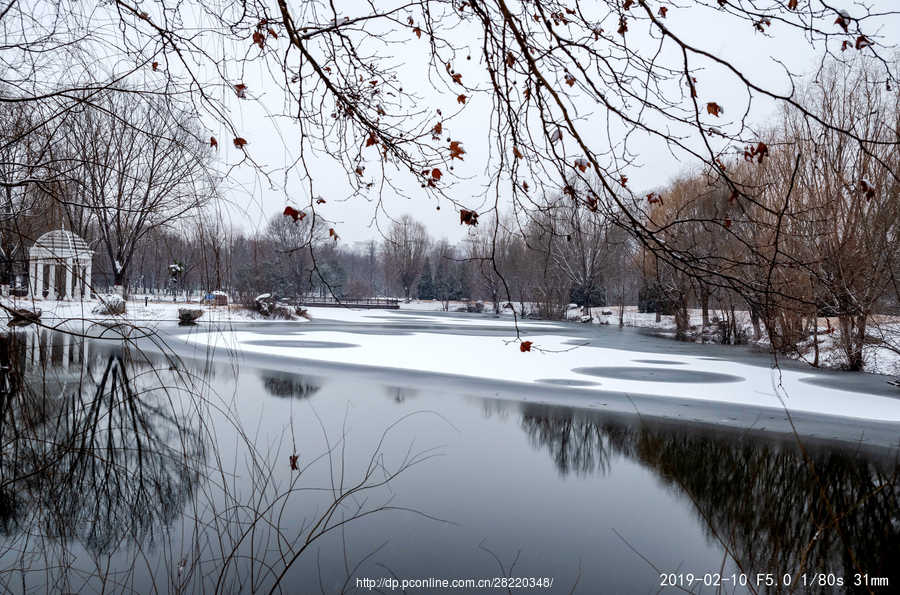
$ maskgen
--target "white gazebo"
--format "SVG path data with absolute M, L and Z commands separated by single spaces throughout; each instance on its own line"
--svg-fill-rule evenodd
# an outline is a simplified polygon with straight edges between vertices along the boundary
M 71 232 L 61 229 L 48 232 L 41 236 L 29 250 L 29 272 L 31 292 L 34 298 L 44 298 L 44 277 L 47 269 L 47 299 L 80 298 L 90 294 L 91 273 L 93 252 L 83 239 Z M 66 279 L 60 288 L 57 279 L 57 271 L 58 267 L 63 267 L 61 278 Z

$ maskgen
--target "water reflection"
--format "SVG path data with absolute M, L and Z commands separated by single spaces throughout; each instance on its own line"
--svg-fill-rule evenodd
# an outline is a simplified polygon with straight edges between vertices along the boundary
M 547 451 L 561 475 L 607 474 L 615 457 L 625 457 L 653 471 L 662 483 L 689 501 L 709 539 L 723 548 L 739 569 L 746 573 L 799 573 L 832 572 L 845 578 L 845 586 L 851 586 L 856 573 L 888 578 L 891 585 L 900 584 L 900 568 L 896 563 L 900 550 L 900 471 L 896 451 L 866 455 L 851 448 L 807 445 L 801 448 L 790 440 L 778 441 L 659 424 L 616 421 L 578 411 L 527 405 L 522 410 L 522 426 L 534 446 Z M 769 592 L 797 591 L 797 584 Z
M 265 391 L 270 395 L 281 398 L 286 398 L 305 399 L 310 397 L 320 390 L 322 386 L 322 380 L 294 374 L 281 373 L 269 371 L 261 371 L 260 375 Z
M 605 427 L 583 416 L 567 415 L 548 415 L 546 409 L 538 407 L 526 407 L 522 415 L 522 426 L 534 446 L 546 448 L 560 473 L 565 476 L 571 473 L 582 476 L 596 472 L 603 473 L 608 472 L 611 452 L 608 435 L 614 432 L 614 427 Z
M 371 576 L 392 565 L 437 576 L 487 535 L 503 557 L 519 549 L 557 565 L 560 580 L 575 579 L 577 571 L 563 564 L 611 548 L 588 519 L 604 509 L 597 504 L 598 475 L 624 486 L 619 518 L 632 521 L 644 511 L 630 497 L 684 520 L 696 533 L 684 539 L 686 570 L 705 554 L 687 550 L 707 542 L 728 553 L 733 565 L 746 573 L 835 572 L 849 578 L 857 571 L 900 581 L 892 564 L 900 550 L 900 495 L 897 459 L 829 445 L 799 449 L 792 442 L 552 407 L 485 399 L 421 385 L 417 389 L 396 385 L 309 368 L 316 375 L 301 376 L 282 371 L 228 370 L 228 362 L 174 362 L 162 356 L 147 358 L 135 349 L 31 330 L 0 337 L 0 589 L 25 590 L 5 583 L 23 573 L 37 590 L 78 590 L 83 579 L 109 586 L 134 585 L 134 591 L 211 592 L 267 591 L 280 584 L 314 584 L 320 572 L 329 580 L 326 592 L 340 590 L 347 576 Z M 446 517 L 459 525 L 438 524 L 431 518 L 374 515 L 397 505 Z M 347 543 L 356 552 L 378 551 L 366 573 L 346 569 Z M 206 410 L 197 387 L 214 383 L 224 393 Z M 547 539 L 511 528 L 526 515 Z M 595 581 L 617 569 L 618 561 L 598 561 Z M 432 457 L 431 440 L 448 443 L 446 457 Z M 511 487 L 520 475 L 526 476 L 531 498 Z M 345 520 L 364 519 L 345 539 Z M 604 585 L 587 582 L 578 592 L 598 592 Z M 414 465 L 427 481 L 401 474 Z M 395 427 L 396 435 L 384 449 L 385 428 Z M 529 473 L 503 473 L 497 462 Z M 77 572 L 68 571 L 73 559 L 86 560 Z M 116 573 L 109 585 L 98 567 Z M 306 545 L 323 543 L 323 557 Z M 390 538 L 397 547 L 378 550 Z M 288 399 L 307 399 L 300 408 Z M 540 464 L 548 455 L 555 467 Z
M 5 540 L 3 563 L 7 569 L 43 553 L 34 549 L 46 547 L 46 538 L 61 544 L 76 543 L 94 555 L 108 555 L 128 544 L 151 545 L 160 539 L 160 531 L 180 516 L 199 479 L 206 448 L 198 425 L 172 401 L 173 372 L 167 364 L 158 366 L 126 347 L 110 349 L 71 335 L 31 329 L 0 336 L 0 519 Z
M 392 386 L 384 386 L 384 390 L 389 397 L 396 403 L 400 404 L 405 402 L 409 399 L 415 398 L 419 391 L 408 387 Z
M 392 509 L 391 481 L 434 456 L 430 449 L 406 448 L 386 456 L 384 449 L 394 446 L 390 424 L 360 458 L 349 455 L 345 423 L 331 429 L 316 415 L 282 416 L 284 403 L 269 403 L 273 415 L 259 415 L 264 393 L 283 399 L 309 399 L 326 385 L 326 379 L 267 370 L 246 374 L 235 361 L 180 360 L 170 351 L 151 356 L 126 341 L 91 341 L 42 328 L 0 335 L 0 591 L 120 591 L 124 585 L 135 592 L 287 592 L 285 585 L 304 573 L 305 552 L 339 536 L 347 548 L 345 531 L 353 522 Z M 317 574 L 339 568 L 343 585 L 350 570 L 333 564 L 344 557 L 325 559 Z M 392 398 L 402 400 L 415 393 L 390 388 Z M 320 436 L 300 429 L 304 423 L 318 423 Z

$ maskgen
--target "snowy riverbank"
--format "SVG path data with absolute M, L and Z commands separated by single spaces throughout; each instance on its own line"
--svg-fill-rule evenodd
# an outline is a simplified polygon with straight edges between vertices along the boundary
M 103 298 L 79 301 L 33 300 L 26 298 L 2 298 L 2 304 L 11 308 L 41 309 L 41 321 L 52 323 L 61 323 L 67 321 L 116 322 L 146 326 L 153 328 L 162 323 L 178 321 L 178 310 L 183 308 L 202 309 L 203 313 L 198 323 L 256 322 L 260 323 L 269 321 L 286 322 L 282 319 L 272 319 L 263 317 L 257 313 L 237 305 L 219 306 L 198 302 L 145 301 L 140 296 L 127 300 L 125 313 L 120 315 L 95 313 L 94 309 L 103 302 Z

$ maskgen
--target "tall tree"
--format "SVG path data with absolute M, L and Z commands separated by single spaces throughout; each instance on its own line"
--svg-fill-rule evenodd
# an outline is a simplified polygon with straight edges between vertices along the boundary
M 115 284 L 127 292 L 130 265 L 138 245 L 151 231 L 172 225 L 189 213 L 199 214 L 199 209 L 215 196 L 217 180 L 210 166 L 210 151 L 198 141 L 199 131 L 193 130 L 182 120 L 185 114 L 163 99 L 136 94 L 105 94 L 96 98 L 83 110 L 69 115 L 64 139 L 57 143 L 58 162 L 51 176 L 52 183 L 44 186 L 74 217 L 81 212 L 89 214 L 100 246 L 112 265 Z
M 302 183 L 310 215 L 316 213 L 320 185 L 333 186 L 334 178 L 313 155 L 325 156 L 344 169 L 349 194 L 367 198 L 380 207 L 385 192 L 420 196 L 454 206 L 464 224 L 475 225 L 482 204 L 496 215 L 504 205 L 519 211 L 547 206 L 546 198 L 563 195 L 587 209 L 602 211 L 658 260 L 709 288 L 729 288 L 763 310 L 786 299 L 781 294 L 796 276 L 791 230 L 803 223 L 796 211 L 762 199 L 759 189 L 778 181 L 779 172 L 764 165 L 773 152 L 753 118 L 773 105 L 787 107 L 810 129 L 823 129 L 876 160 L 878 147 L 900 145 L 850 121 L 829 121 L 802 99 L 796 65 L 814 65 L 816 76 L 833 61 L 846 68 L 847 55 L 861 54 L 872 57 L 873 75 L 859 82 L 867 89 L 900 87 L 888 28 L 900 12 L 886 0 L 880 6 L 800 0 L 725 1 L 615 0 L 571 4 L 556 0 L 422 0 L 339 5 L 322 0 L 295 3 L 252 0 L 237 3 L 158 0 L 93 4 L 41 0 L 8 3 L 0 15 L 6 42 L 0 50 L 0 101 L 52 106 L 45 119 L 50 128 L 105 90 L 124 96 L 143 88 L 170 98 L 184 93 L 224 138 L 205 141 L 235 147 L 227 157 L 231 165 L 249 164 L 264 176 L 269 172 L 253 160 L 257 147 L 265 147 L 274 135 L 242 120 L 235 103 L 256 100 L 298 126 L 282 129 L 301 155 L 286 164 L 286 177 Z M 674 248 L 665 237 L 689 237 L 697 222 L 692 214 L 674 213 L 664 228 L 651 223 L 655 203 L 633 182 L 639 168 L 664 153 L 713 178 L 742 217 L 716 217 L 705 222 L 727 236 L 733 250 L 711 252 L 700 243 Z M 477 172 L 488 172 L 478 199 L 456 189 Z M 763 276 L 746 275 L 745 262 L 769 262 L 772 269 Z M 742 179 L 733 161 L 746 153 L 755 173 Z M 460 123 L 473 108 L 479 126 L 469 133 Z M 396 47 L 409 46 L 409 60 L 397 60 Z M 93 68 L 99 58 L 108 69 Z M 557 285 L 543 287 L 548 297 Z
M 422 271 L 429 242 L 429 238 L 424 225 L 405 214 L 393 223 L 385 237 L 382 249 L 387 273 L 393 278 L 407 299 L 411 298 L 411 291 Z
M 426 256 L 424 263 L 418 286 L 417 295 L 418 299 L 424 299 L 431 300 L 435 298 L 435 294 L 434 283 L 432 275 L 432 268 L 429 260 Z

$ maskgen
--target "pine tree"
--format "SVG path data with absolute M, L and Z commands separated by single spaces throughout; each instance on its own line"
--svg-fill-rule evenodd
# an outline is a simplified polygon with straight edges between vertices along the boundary
M 419 299 L 428 299 L 430 300 L 435 298 L 435 291 L 429 259 L 426 258 L 423 267 L 422 273 L 420 277 L 417 294 Z

